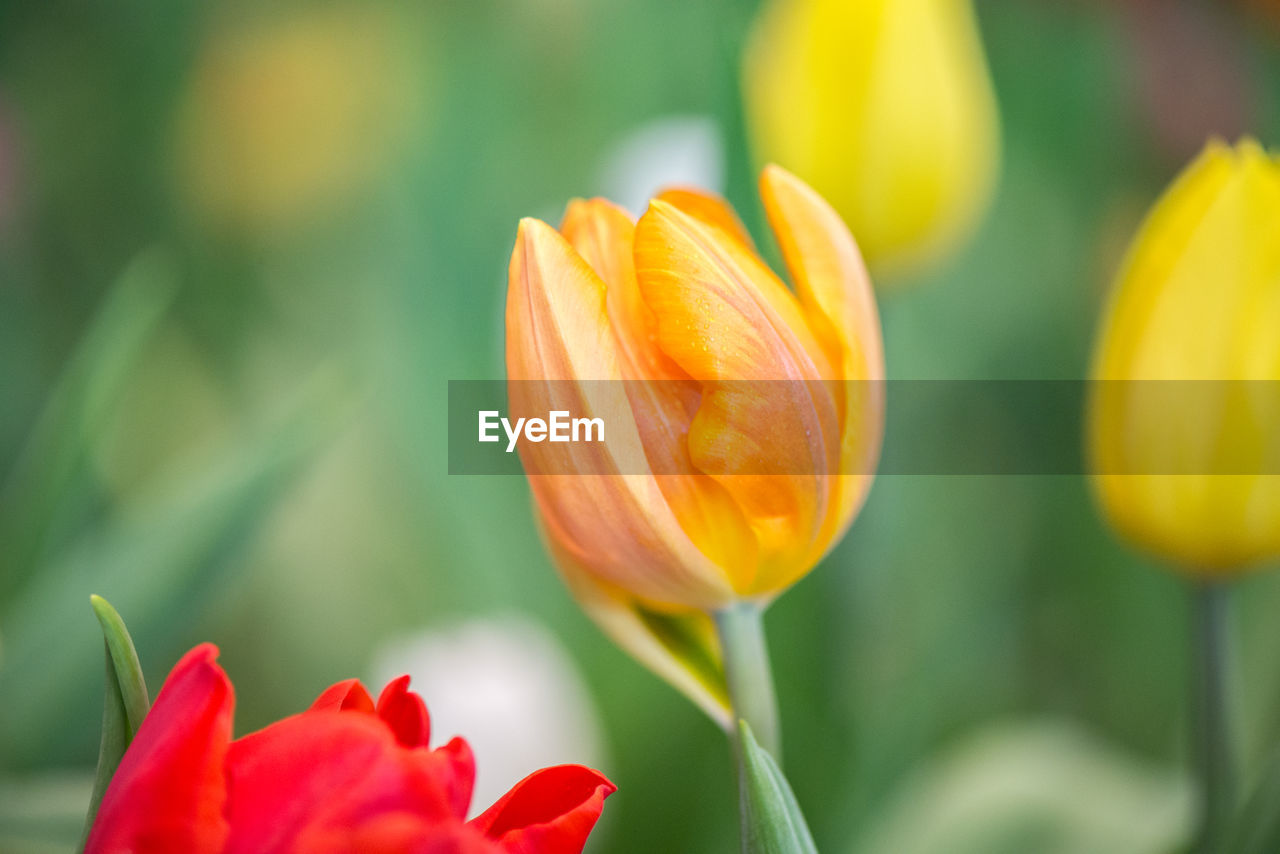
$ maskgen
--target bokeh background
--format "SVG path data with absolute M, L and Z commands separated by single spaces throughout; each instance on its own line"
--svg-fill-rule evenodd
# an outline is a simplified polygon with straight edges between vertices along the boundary
M 413 671 L 444 737 L 458 731 L 476 743 L 483 800 L 542 763 L 588 760 L 621 785 L 589 849 L 601 852 L 732 852 L 738 843 L 730 761 L 723 737 L 696 709 L 602 638 L 564 592 L 537 539 L 522 478 L 446 475 L 446 381 L 502 378 L 504 273 L 519 216 L 556 220 L 568 197 L 604 193 L 636 209 L 659 183 L 690 180 L 725 192 L 753 218 L 735 63 L 755 3 L 558 0 L 243 2 L 0 2 L 0 852 L 69 851 L 79 833 L 101 718 L 101 640 L 87 596 L 102 593 L 129 621 L 153 692 L 182 650 L 211 639 L 236 685 L 238 734 L 300 709 L 333 680 Z M 767 616 L 785 727 L 785 766 L 822 850 L 892 854 L 1024 851 L 1136 854 L 1175 851 L 1191 821 L 1183 747 L 1187 600 L 1178 579 L 1116 541 L 1099 520 L 1082 477 L 896 477 L 881 477 L 846 541 Z M 1211 134 L 1280 142 L 1280 14 L 1272 3 L 982 0 L 977 9 L 1002 117 L 1000 177 L 993 208 L 963 252 L 880 293 L 891 379 L 1076 379 L 1084 377 L 1100 300 L 1145 207 Z M 1256 774 L 1280 735 L 1280 574 L 1257 573 L 1238 589 L 1236 715 L 1245 775 Z

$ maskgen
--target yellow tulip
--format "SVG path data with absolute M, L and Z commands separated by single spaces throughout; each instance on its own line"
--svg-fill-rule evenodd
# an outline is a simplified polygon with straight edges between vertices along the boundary
M 1250 139 L 1232 148 L 1214 141 L 1178 178 L 1147 216 L 1119 273 L 1104 318 L 1093 361 L 1094 386 L 1088 425 L 1096 496 L 1111 522 L 1124 536 L 1200 578 L 1225 577 L 1280 555 L 1280 410 L 1276 384 L 1280 379 L 1280 162 Z
M 873 272 L 897 274 L 927 267 L 961 244 L 975 228 L 990 199 L 998 160 L 999 138 L 997 107 L 972 8 L 967 0 L 771 0 L 757 20 L 744 59 L 744 91 L 752 141 L 758 157 L 784 164 L 824 194 L 849 223 Z
M 856 244 L 837 214 L 811 189 L 781 168 L 768 167 L 760 178 L 763 201 L 795 286 L 794 294 L 761 260 L 732 210 L 719 198 L 689 190 L 671 190 L 655 198 L 638 222 L 605 199 L 571 201 L 559 230 L 535 219 L 522 220 L 511 262 L 506 316 L 508 388 L 512 415 L 544 414 L 556 409 L 603 418 L 611 433 L 608 445 L 572 444 L 566 461 L 560 448 L 523 442 L 520 449 L 548 546 L 574 594 L 610 636 L 726 722 L 719 650 L 708 614 L 742 601 L 765 603 L 809 571 L 845 532 L 866 496 L 879 451 L 883 420 L 883 357 L 876 304 Z

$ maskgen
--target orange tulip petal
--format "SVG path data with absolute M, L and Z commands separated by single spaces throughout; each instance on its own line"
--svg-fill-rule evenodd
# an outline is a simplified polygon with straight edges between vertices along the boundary
M 754 242 L 734 210 L 723 198 L 697 189 L 678 187 L 662 191 L 656 198 L 707 224 L 719 229 L 727 235 L 737 238 L 743 245 L 754 250 Z
M 779 167 L 770 164 L 761 174 L 760 189 L 767 215 L 790 272 L 796 291 L 814 326 L 838 355 L 834 360 L 844 381 L 836 393 L 842 408 L 841 471 L 850 475 L 840 478 L 838 510 L 831 516 L 835 524 L 825 533 L 823 547 L 837 539 L 856 514 L 867 494 L 882 441 L 884 402 L 884 361 L 879 319 L 871 284 L 854 238 L 833 208 L 805 183 Z
M 558 232 L 540 221 L 523 220 L 511 262 L 507 310 L 509 391 L 512 417 L 545 415 L 552 410 L 568 410 L 576 417 L 601 417 L 610 433 L 608 443 L 577 443 L 568 454 L 559 445 L 523 443 L 520 452 L 549 537 L 604 578 L 653 601 L 695 603 L 714 609 L 733 595 L 722 570 L 693 543 L 668 505 L 655 478 L 645 471 L 644 449 L 623 379 L 620 351 L 607 316 L 604 282 Z M 570 472 L 586 476 L 562 477 Z
M 763 572 L 769 563 L 792 564 L 806 553 L 826 512 L 826 491 L 819 474 L 834 471 L 839 461 L 839 421 L 829 389 L 819 381 L 830 378 L 832 370 L 795 299 L 755 255 L 737 240 L 726 239 L 722 230 L 657 199 L 637 224 L 635 251 L 637 276 L 642 294 L 658 320 L 658 338 L 661 348 L 703 385 L 703 399 L 688 435 L 693 464 L 722 482 L 749 517 L 761 546 Z M 755 587 L 754 578 L 736 577 L 734 587 L 743 593 Z
M 568 206 L 560 230 L 568 242 L 606 284 L 606 310 L 619 344 L 623 361 L 623 374 L 626 379 L 688 381 L 688 375 L 658 347 L 656 337 L 656 319 L 643 300 L 636 281 L 633 252 L 635 224 L 625 210 L 609 201 L 598 199 L 574 200 Z
M 689 457 L 687 434 L 701 398 L 700 386 L 657 346 L 656 318 L 642 299 L 636 279 L 632 249 L 636 227 L 625 210 L 603 199 L 571 201 L 560 229 L 565 238 L 606 283 L 606 308 L 622 353 L 622 371 L 647 460 L 657 475 L 658 484 L 680 524 L 701 551 L 722 567 L 739 572 L 756 564 L 755 540 L 745 518 L 730 494 L 712 479 L 698 472 Z M 672 191 L 695 197 L 693 191 Z

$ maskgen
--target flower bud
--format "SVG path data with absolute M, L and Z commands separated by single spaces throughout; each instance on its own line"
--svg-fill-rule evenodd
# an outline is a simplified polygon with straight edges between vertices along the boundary
M 910 272 L 930 265 L 962 242 L 975 227 L 989 200 L 997 166 L 999 141 L 997 108 L 972 8 L 968 0 L 772 0 L 757 21 L 745 58 L 743 83 L 752 142 L 758 157 L 785 165 L 827 197 L 856 234 L 869 265 L 876 274 Z
M 1234 574 L 1256 563 L 1280 557 L 1280 303 L 1280 163 L 1250 139 L 1232 148 L 1215 141 L 1181 174 L 1148 215 L 1129 250 L 1104 315 L 1093 361 L 1093 389 L 1088 428 L 1095 492 L 1107 518 L 1124 536 L 1194 575 L 1207 578 Z
M 808 572 L 842 535 L 865 499 L 879 451 L 883 422 L 883 359 L 877 311 L 856 244 L 836 213 L 804 183 L 775 166 L 760 179 L 765 207 L 796 287 L 793 294 L 761 260 L 731 209 L 718 198 L 687 189 L 663 192 L 637 222 L 606 200 L 572 201 L 559 230 L 532 218 L 522 221 L 511 261 L 506 323 L 508 389 L 512 416 L 544 415 L 557 409 L 602 418 L 610 434 L 605 444 L 521 443 L 520 450 L 548 545 L 575 595 L 613 637 L 712 711 L 724 707 L 718 696 L 718 651 L 706 614 L 744 599 L 767 601 Z

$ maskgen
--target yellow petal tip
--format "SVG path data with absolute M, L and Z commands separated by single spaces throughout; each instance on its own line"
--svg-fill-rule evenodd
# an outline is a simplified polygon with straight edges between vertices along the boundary
M 776 163 L 770 162 L 762 168 L 760 176 L 761 182 L 772 181 L 788 178 L 794 179 L 795 177 L 793 173 Z

